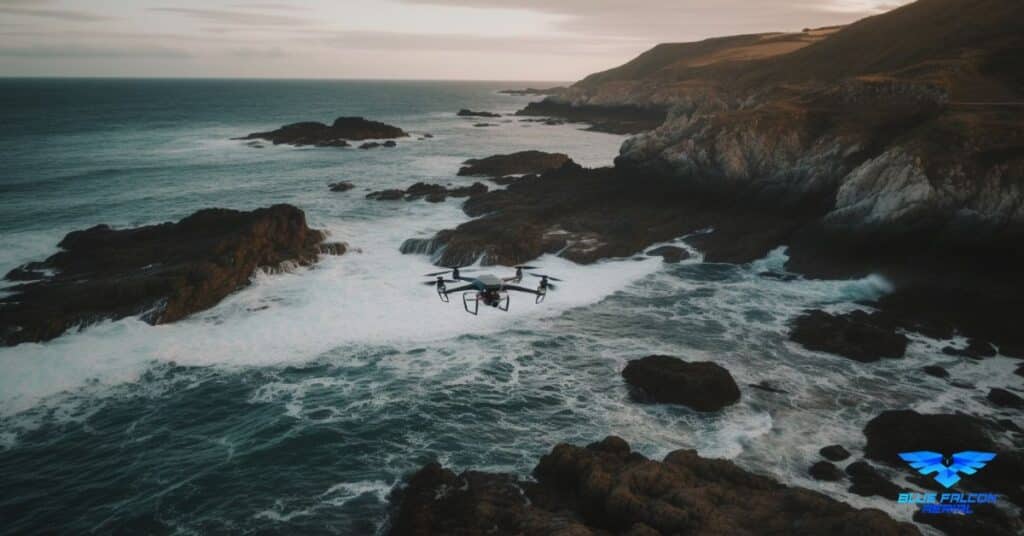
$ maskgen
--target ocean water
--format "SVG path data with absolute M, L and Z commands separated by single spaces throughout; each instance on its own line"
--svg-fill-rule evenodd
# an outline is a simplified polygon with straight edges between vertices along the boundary
M 784 248 L 746 266 L 701 263 L 699 255 L 677 266 L 641 256 L 580 266 L 550 255 L 536 262 L 567 281 L 540 306 L 514 295 L 511 311 L 466 315 L 458 303 L 441 304 L 420 275 L 433 270 L 429 258 L 398 253 L 404 239 L 425 236 L 467 220 L 456 199 L 441 203 L 366 201 L 366 191 L 407 186 L 418 181 L 470 184 L 454 174 L 464 159 L 528 149 L 565 152 L 585 166 L 610 165 L 624 137 L 580 130 L 579 125 L 543 126 L 503 116 L 486 129 L 454 114 L 460 107 L 511 113 L 532 99 L 499 94 L 496 90 L 538 83 L 200 80 L 0 80 L 0 272 L 53 253 L 64 233 L 100 223 L 126 227 L 176 219 L 208 206 L 248 209 L 285 201 L 305 210 L 310 224 L 351 245 L 349 254 L 279 275 L 254 274 L 253 284 L 206 311 L 173 325 L 151 326 L 133 319 L 97 324 L 46 343 L 0 349 L 0 533 L 60 532 L 373 534 L 386 528 L 388 492 L 422 464 L 435 460 L 453 468 L 516 472 L 524 477 L 556 442 L 588 443 L 614 433 L 651 457 L 686 447 L 863 506 L 879 507 L 906 521 L 912 512 L 882 499 L 852 496 L 841 483 L 815 483 L 806 473 L 820 447 L 838 442 L 859 455 L 864 423 L 886 408 L 994 414 L 982 400 L 987 387 L 1011 384 L 1013 361 L 1002 357 L 977 362 L 941 354 L 942 342 L 915 336 L 906 358 L 867 365 L 806 350 L 787 341 L 787 323 L 808 306 L 844 311 L 891 290 L 880 276 L 848 281 L 778 280 L 759 274 L 783 269 Z M 654 353 L 718 362 L 730 370 L 744 391 L 741 403 L 715 414 L 632 402 L 619 374 L 628 360 Z M 340 115 L 359 115 L 400 126 L 415 135 L 393 149 L 253 148 L 230 138 L 300 120 L 330 121 Z M 947 382 L 919 373 L 926 364 L 941 364 L 977 390 L 950 390 Z M 327 182 L 350 180 L 355 190 L 331 194 Z M 760 381 L 786 392 L 780 395 L 747 387 Z

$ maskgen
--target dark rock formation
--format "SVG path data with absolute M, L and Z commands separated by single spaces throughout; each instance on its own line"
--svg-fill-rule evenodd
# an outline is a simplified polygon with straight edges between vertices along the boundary
M 686 249 L 675 246 L 663 246 L 646 251 L 647 256 L 661 256 L 664 262 L 669 263 L 678 263 L 691 257 L 690 254 Z
M 347 181 L 340 181 L 333 183 L 329 184 L 330 191 L 335 192 L 345 192 L 354 188 L 354 186 L 351 182 Z
M 392 189 L 369 193 L 365 198 L 380 200 L 395 200 L 404 199 L 408 201 L 420 199 L 435 203 L 444 201 L 449 197 L 472 197 L 487 193 L 489 187 L 479 182 L 474 182 L 473 185 L 454 188 L 449 188 L 442 185 L 419 182 L 414 184 L 405 190 Z
M 366 142 L 357 147 L 364 150 L 378 148 L 382 147 L 387 148 L 392 148 L 397 146 L 396 142 L 392 140 L 389 140 L 382 143 L 380 142 Z
M 809 473 L 815 480 L 830 481 L 840 481 L 843 477 L 843 472 L 832 463 L 825 461 L 817 461 L 809 468 Z
M 850 492 L 863 496 L 878 496 L 893 500 L 896 500 L 901 490 L 867 462 L 862 460 L 849 464 L 845 470 L 851 480 Z
M 974 359 L 980 359 L 989 357 L 993 357 L 998 354 L 996 350 L 990 343 L 974 338 L 970 338 L 966 347 L 961 349 L 950 346 L 944 347 L 942 351 L 947 355 L 967 357 Z
M 989 401 L 997 406 L 1018 409 L 1024 408 L 1024 399 L 1017 395 L 1007 390 L 999 388 L 992 388 L 988 393 L 987 398 Z
M 490 118 L 501 117 L 501 114 L 483 111 L 475 111 L 467 109 L 460 109 L 456 116 L 465 117 L 485 117 Z
M 504 94 L 518 96 L 554 95 L 559 94 L 568 90 L 563 86 L 556 86 L 558 87 L 546 88 L 536 88 L 514 89 L 500 90 L 499 93 Z
M 630 385 L 641 390 L 642 394 L 656 402 L 682 404 L 698 411 L 716 411 L 739 401 L 741 395 L 738 387 L 728 370 L 712 362 L 686 362 L 670 356 L 649 356 L 644 358 L 630 361 L 621 374 Z
M 692 450 L 677 450 L 658 463 L 630 450 L 628 443 L 614 436 L 584 448 L 561 443 L 541 459 L 534 472 L 537 482 L 523 482 L 511 476 L 468 471 L 459 475 L 430 463 L 411 477 L 407 486 L 391 495 L 397 507 L 391 520 L 391 535 L 463 534 L 476 535 L 561 534 L 565 535 L 616 534 L 642 535 L 671 534 L 783 534 L 802 535 L 837 534 L 918 535 L 914 525 L 896 522 L 878 510 L 856 508 L 803 488 L 786 487 L 767 477 L 751 474 L 727 460 L 705 459 Z
M 845 448 L 840 445 L 830 445 L 820 449 L 819 454 L 828 460 L 836 462 L 837 461 L 842 461 L 850 457 L 850 453 Z
M 0 340 L 7 345 L 52 339 L 73 326 L 83 326 L 102 320 L 138 315 L 151 324 L 169 323 L 213 306 L 229 294 L 247 285 L 255 270 L 262 268 L 274 269 L 285 262 L 313 263 L 321 252 L 343 253 L 344 245 L 323 243 L 325 234 L 307 227 L 304 212 L 290 205 L 276 205 L 248 212 L 223 209 L 204 209 L 178 222 L 121 230 L 102 225 L 70 233 L 58 244 L 62 250 L 44 261 L 31 263 L 23 268 L 30 271 L 49 270 L 54 273 L 42 279 L 9 287 L 10 295 L 0 298 Z
M 972 513 L 969 515 L 926 514 L 918 510 L 913 517 L 914 522 L 932 526 L 949 536 L 1010 536 L 1019 535 L 1024 528 L 1020 519 L 1014 519 L 1004 512 L 989 504 L 971 505 Z
M 919 450 L 933 451 L 948 454 L 968 450 L 996 452 L 997 456 L 982 470 L 957 484 L 957 488 L 963 487 L 972 491 L 997 491 L 1018 505 L 1024 505 L 1024 492 L 1019 485 L 1024 479 L 1024 454 L 1019 450 L 1007 450 L 994 439 L 1007 432 L 997 424 L 975 417 L 957 414 L 922 414 L 909 410 L 884 412 L 870 421 L 864 428 L 866 439 L 865 456 L 870 459 L 883 462 L 900 469 L 907 470 L 907 465 L 898 457 L 898 453 Z
M 315 122 L 303 122 L 286 125 L 274 131 L 253 133 L 239 139 L 247 140 L 260 139 L 271 141 L 274 145 L 283 144 L 299 146 L 343 147 L 350 145 L 346 141 L 356 141 L 368 139 L 382 139 L 404 137 L 409 136 L 406 132 L 399 128 L 379 122 L 368 120 L 361 117 L 340 117 L 331 125 Z
M 461 176 L 480 176 L 497 177 L 520 174 L 537 173 L 559 168 L 572 161 L 567 155 L 560 153 L 548 153 L 540 151 L 530 150 L 510 154 L 496 155 L 479 159 L 471 159 L 464 162 L 464 166 L 457 173 Z
M 925 373 L 931 376 L 939 378 L 949 378 L 949 372 L 944 368 L 940 366 L 936 365 L 929 365 L 922 368 Z
M 559 118 L 571 122 L 590 123 L 588 130 L 617 134 L 634 134 L 654 129 L 661 125 L 667 117 L 666 108 L 658 105 L 643 106 L 631 105 L 620 105 L 610 106 L 568 103 L 556 98 L 528 104 L 524 109 L 517 111 L 515 115 L 528 116 L 542 116 Z
M 859 311 L 838 315 L 834 315 L 818 310 L 812 310 L 799 317 L 794 321 L 790 339 L 801 344 L 811 350 L 833 353 L 862 362 L 872 362 L 884 358 L 903 358 L 908 342 L 907 336 L 896 332 L 894 328 L 878 321 L 878 315 Z
M 486 127 L 491 127 L 498 126 L 497 124 L 489 123 L 476 123 L 472 126 L 479 128 Z

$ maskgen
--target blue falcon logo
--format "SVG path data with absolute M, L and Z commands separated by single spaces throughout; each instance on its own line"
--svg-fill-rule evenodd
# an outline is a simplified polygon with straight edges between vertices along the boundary
M 964 451 L 953 454 L 950 462 L 947 464 L 942 454 L 930 451 L 912 451 L 914 452 L 899 453 L 899 456 L 922 475 L 927 475 L 934 472 L 936 481 L 948 489 L 961 480 L 959 473 L 973 475 L 995 457 L 995 453 L 975 451 Z

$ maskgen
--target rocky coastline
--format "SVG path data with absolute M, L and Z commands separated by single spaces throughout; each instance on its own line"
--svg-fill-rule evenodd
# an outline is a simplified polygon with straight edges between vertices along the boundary
M 98 321 L 136 316 L 153 325 L 176 321 L 211 307 L 236 290 L 247 286 L 255 270 L 279 270 L 291 264 L 306 265 L 315 262 L 321 254 L 343 255 L 345 244 L 325 242 L 326 233 L 308 227 L 302 210 L 290 205 L 280 204 L 247 212 L 224 209 L 203 209 L 179 221 L 128 229 L 114 229 L 104 224 L 67 234 L 58 245 L 61 250 L 43 261 L 30 262 L 7 273 L 6 280 L 15 283 L 4 289 L 8 294 L 0 298 L 0 342 L 6 345 L 50 340 L 75 327 L 81 328 Z

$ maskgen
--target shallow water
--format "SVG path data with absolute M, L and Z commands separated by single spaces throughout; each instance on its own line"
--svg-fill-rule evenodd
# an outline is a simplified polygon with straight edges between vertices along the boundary
M 0 349 L 0 488 L 19 492 L 0 495 L 1 532 L 26 533 L 49 527 L 66 532 L 171 529 L 181 532 L 316 532 L 373 533 L 386 521 L 386 494 L 402 477 L 432 459 L 453 467 L 527 473 L 556 442 L 588 443 L 614 433 L 651 457 L 685 446 L 708 456 L 732 458 L 744 467 L 908 519 L 912 511 L 883 500 L 850 496 L 841 484 L 817 483 L 805 474 L 821 446 L 839 442 L 858 455 L 863 424 L 885 408 L 993 414 L 981 400 L 988 387 L 1012 383 L 1012 361 L 1001 357 L 977 362 L 940 354 L 942 342 L 916 338 L 905 359 L 866 364 L 804 350 L 788 341 L 786 323 L 807 306 L 843 310 L 890 290 L 879 276 L 853 281 L 782 281 L 758 275 L 785 263 L 783 249 L 750 266 L 699 263 L 699 257 L 675 266 L 651 258 L 619 259 L 581 267 L 552 256 L 537 260 L 548 271 L 568 280 L 540 306 L 515 295 L 510 313 L 465 314 L 458 303 L 441 304 L 431 288 L 416 284 L 432 269 L 428 257 L 400 255 L 400 243 L 465 221 L 457 199 L 441 203 L 365 201 L 365 191 L 407 186 L 416 181 L 471 184 L 454 173 L 463 159 L 526 149 L 562 151 L 587 166 L 609 165 L 623 137 L 501 118 L 495 128 L 473 128 L 474 120 L 454 117 L 459 107 L 511 113 L 530 99 L 501 95 L 495 90 L 528 83 L 273 81 L 0 81 L 0 237 L 0 271 L 49 255 L 66 232 L 100 223 L 126 226 L 173 220 L 210 205 L 246 209 L 283 201 L 305 209 L 310 223 L 349 243 L 354 251 L 283 275 L 256 274 L 252 285 L 215 307 L 176 324 L 153 327 L 132 319 L 102 323 L 48 342 Z M 730 370 L 743 390 L 742 402 L 714 415 L 632 402 L 619 374 L 627 360 L 654 353 L 717 361 Z M 435 137 L 402 139 L 394 150 L 253 148 L 229 138 L 299 120 L 329 121 L 340 115 L 361 115 Z M 979 390 L 950 390 L 947 382 L 920 374 L 922 365 L 938 363 Z M 356 190 L 331 194 L 325 183 L 350 179 Z M 761 381 L 788 393 L 779 395 L 747 387 Z

